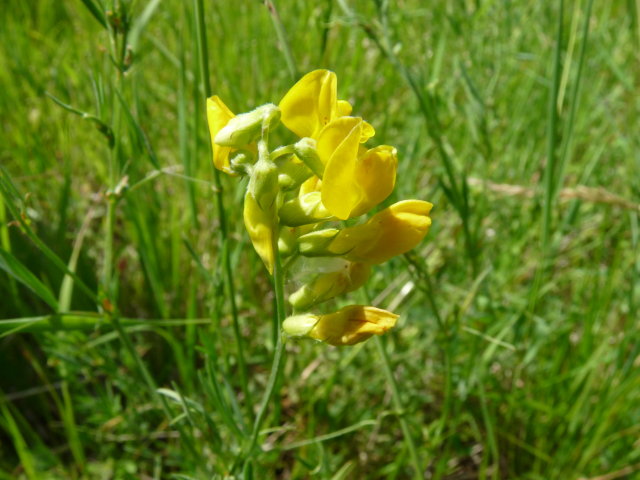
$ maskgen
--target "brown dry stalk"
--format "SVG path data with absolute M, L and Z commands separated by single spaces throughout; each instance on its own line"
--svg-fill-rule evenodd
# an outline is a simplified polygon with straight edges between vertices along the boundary
M 640 213 L 640 205 L 610 192 L 601 187 L 594 188 L 580 185 L 574 188 L 563 188 L 559 193 L 559 198 L 564 200 L 573 199 L 580 199 L 589 202 L 607 204 L 635 211 Z M 533 198 L 537 190 L 533 187 L 527 187 L 519 185 L 492 183 L 488 181 L 473 177 L 467 179 L 469 185 L 473 187 L 480 187 L 493 192 L 509 196 L 521 196 L 529 198 Z

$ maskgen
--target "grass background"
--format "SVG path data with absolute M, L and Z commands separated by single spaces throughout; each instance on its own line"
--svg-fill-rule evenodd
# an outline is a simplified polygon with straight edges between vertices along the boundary
M 640 6 L 637 2 L 383 1 L 277 1 L 277 14 L 258 1 L 206 2 L 201 16 L 194 1 L 8 2 L 4 7 L 0 43 L 0 254 L 0 423 L 0 479 L 132 478 L 420 478 L 599 479 L 634 478 L 640 470 L 640 336 L 636 325 L 640 286 L 639 225 Z M 352 294 L 336 303 L 372 302 L 402 314 L 398 327 L 381 341 L 340 349 L 307 342 L 288 342 L 283 376 L 259 440 L 262 450 L 246 453 L 246 441 L 269 372 L 276 334 L 271 284 L 239 221 L 244 183 L 213 174 L 204 111 L 205 87 L 198 22 L 203 21 L 211 87 L 236 113 L 279 100 L 301 74 L 319 67 L 337 72 L 340 95 L 376 128 L 375 142 L 396 145 L 400 158 L 396 191 L 386 203 L 409 197 L 433 201 L 433 229 L 418 249 L 377 268 L 364 293 Z M 230 259 L 244 360 L 239 359 L 224 258 Z M 388 354 L 401 399 L 399 406 L 384 371 L 383 352 Z M 222 200 L 227 235 L 216 206 Z M 47 93 L 89 118 L 58 105 Z M 420 472 L 409 453 L 414 444 Z M 291 54 L 278 36 L 284 30 Z

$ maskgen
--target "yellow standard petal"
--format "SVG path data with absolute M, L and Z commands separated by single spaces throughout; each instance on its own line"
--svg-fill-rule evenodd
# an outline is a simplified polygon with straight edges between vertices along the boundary
M 328 124 L 318 136 L 317 147 L 318 155 L 325 165 L 324 173 L 321 190 L 323 204 L 333 215 L 340 219 L 347 219 L 360 200 L 362 195 L 360 188 L 354 182 L 357 159 L 363 123 L 361 118 L 355 117 L 341 117 Z
M 223 129 L 231 119 L 236 117 L 231 111 L 217 95 L 215 95 L 207 99 L 207 116 L 212 146 L 214 167 L 228 174 L 234 174 L 230 168 L 229 156 L 233 149 L 229 147 L 224 147 L 216 144 L 214 140 L 219 131 Z
M 315 70 L 303 76 L 285 95 L 279 105 L 282 114 L 281 120 L 284 125 L 300 137 L 315 137 L 325 125 L 331 121 L 336 115 L 337 105 L 337 81 L 335 73 L 328 70 Z M 344 106 L 340 107 L 344 110 Z
M 409 251 L 422 241 L 428 232 L 431 222 L 429 215 L 432 207 L 431 203 L 418 200 L 406 200 L 397 203 L 377 213 L 364 224 L 346 228 L 341 231 L 330 244 L 329 250 L 336 254 L 343 255 L 348 260 L 372 264 L 382 263 L 393 257 Z
M 366 340 L 373 335 L 380 335 L 394 327 L 399 316 L 391 312 L 370 306 L 352 305 L 341 309 L 334 313 L 320 316 L 315 324 L 307 334 L 308 336 L 335 346 L 343 346 L 356 344 Z

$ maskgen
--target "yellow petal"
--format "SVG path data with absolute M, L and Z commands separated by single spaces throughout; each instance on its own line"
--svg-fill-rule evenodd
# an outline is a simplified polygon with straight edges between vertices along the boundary
M 395 184 L 397 164 L 397 151 L 394 147 L 383 145 L 369 150 L 358 157 L 354 174 L 355 180 L 362 193 L 360 201 L 354 208 L 350 215 L 351 218 L 359 216 L 367 212 L 387 198 L 393 191 Z
M 381 335 L 393 327 L 397 323 L 398 315 L 384 310 L 369 306 L 354 305 L 343 308 L 335 313 L 320 316 L 317 322 L 307 335 L 318 340 L 337 346 L 352 345 L 363 341 L 374 335 Z
M 207 98 L 207 116 L 212 146 L 214 167 L 228 174 L 233 174 L 230 168 L 229 159 L 229 155 L 233 149 L 229 147 L 223 147 L 215 144 L 214 140 L 219 131 L 226 126 L 230 119 L 235 116 L 217 95 Z
M 338 100 L 337 103 L 337 109 L 336 113 L 337 117 L 347 116 L 351 114 L 352 110 L 352 106 L 351 105 L 348 101 L 342 100 Z
M 313 176 L 308 179 L 304 181 L 300 188 L 299 195 L 302 196 L 312 192 L 320 191 L 322 182 L 317 176 Z
M 273 243 L 273 237 L 275 228 L 277 228 L 277 221 L 274 202 L 273 208 L 262 209 L 252 194 L 248 191 L 245 196 L 243 216 L 244 216 L 244 223 L 255 250 L 261 258 L 270 274 L 273 274 L 273 270 L 275 262 L 275 253 Z
M 362 119 L 355 117 L 342 117 L 333 121 L 322 130 L 318 137 L 317 148 L 318 154 L 325 165 L 325 169 L 322 184 L 322 201 L 325 206 L 332 214 L 340 219 L 347 219 L 356 205 L 360 201 L 361 195 L 360 189 L 354 183 L 354 178 L 362 128 Z
M 337 81 L 335 73 L 327 70 L 315 70 L 302 77 L 285 95 L 279 105 L 282 114 L 280 119 L 284 125 L 300 137 L 315 137 L 325 125 L 331 121 L 336 115 L 337 103 Z
M 362 225 L 346 228 L 340 231 L 329 247 L 331 251 L 340 254 L 346 253 L 345 258 L 354 261 L 372 264 L 378 264 L 412 249 L 423 239 L 428 232 L 431 222 L 429 214 L 433 204 L 418 200 L 405 200 L 397 203 L 379 212 Z
M 375 130 L 372 125 L 365 121 L 363 121 L 363 125 L 360 142 L 363 143 L 375 135 Z

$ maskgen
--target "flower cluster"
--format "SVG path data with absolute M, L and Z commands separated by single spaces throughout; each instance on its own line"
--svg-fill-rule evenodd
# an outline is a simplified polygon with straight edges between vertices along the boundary
M 346 227 L 342 221 L 362 216 L 386 199 L 394 189 L 397 165 L 397 150 L 387 144 L 368 149 L 364 144 L 376 134 L 374 128 L 361 118 L 351 115 L 352 108 L 348 101 L 337 99 L 337 82 L 335 73 L 325 70 L 315 70 L 302 77 L 276 105 L 266 104 L 250 112 L 234 115 L 216 95 L 206 101 L 215 168 L 231 175 L 247 175 L 249 179 L 244 202 L 244 221 L 253 246 L 272 275 L 279 255 L 290 265 L 304 259 L 306 279 L 287 299 L 296 312 L 307 312 L 316 305 L 361 287 L 369 277 L 373 266 L 412 249 L 422 240 L 429 230 L 431 203 L 418 200 L 401 201 L 377 212 L 365 221 Z M 299 313 L 286 319 L 282 329 L 291 336 L 306 336 L 334 345 L 351 345 L 365 340 L 374 334 L 382 334 L 395 325 L 398 315 L 370 306 L 352 305 L 326 315 Z M 301 139 L 294 143 L 269 150 L 268 135 L 280 122 Z

